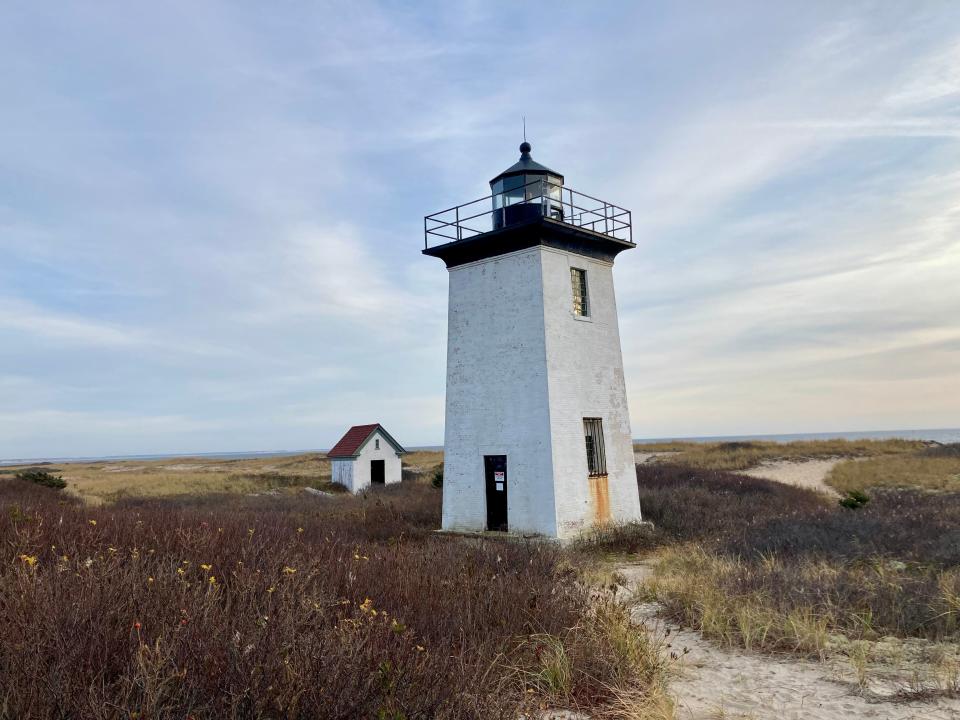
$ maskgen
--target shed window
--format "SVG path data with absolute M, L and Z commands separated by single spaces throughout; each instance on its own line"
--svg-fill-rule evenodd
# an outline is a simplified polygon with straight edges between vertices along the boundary
M 606 475 L 607 473 L 603 435 L 601 418 L 584 418 L 584 428 L 588 471 L 590 476 Z
M 573 311 L 575 316 L 585 317 L 589 317 L 589 309 L 587 289 L 587 279 L 585 270 L 578 268 L 570 268 L 573 300 Z
M 380 440 L 381 439 L 377 438 L 375 440 L 375 449 L 378 450 L 380 449 Z

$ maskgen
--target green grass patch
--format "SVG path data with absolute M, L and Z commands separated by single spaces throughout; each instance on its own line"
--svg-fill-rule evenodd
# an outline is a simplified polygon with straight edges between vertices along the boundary
M 918 455 L 877 457 L 859 461 L 848 461 L 840 463 L 834 467 L 826 479 L 827 483 L 841 492 L 861 491 L 877 487 L 900 488 L 910 487 L 936 491 L 960 491 L 960 457 Z

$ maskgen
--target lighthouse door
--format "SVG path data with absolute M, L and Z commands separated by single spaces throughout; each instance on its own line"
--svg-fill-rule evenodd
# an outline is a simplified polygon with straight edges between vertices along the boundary
M 507 458 L 503 455 L 484 456 L 486 487 L 487 521 L 487 529 L 494 531 L 508 531 L 507 498 Z

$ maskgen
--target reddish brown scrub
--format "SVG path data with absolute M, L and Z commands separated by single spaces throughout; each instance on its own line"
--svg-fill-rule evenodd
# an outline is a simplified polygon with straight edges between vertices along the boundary
M 642 682 L 589 618 L 598 618 L 597 599 L 578 579 L 560 550 L 539 544 L 493 543 L 435 536 L 441 493 L 428 485 L 409 482 L 362 497 L 226 497 L 128 502 L 91 509 L 53 490 L 11 480 L 0 482 L 0 540 L 4 549 L 0 574 L 0 701 L 4 717 L 77 718 L 515 718 L 532 705 L 599 706 L 610 700 L 614 686 Z M 563 684 L 552 683 L 541 647 L 562 646 Z M 625 619 L 610 605 L 603 617 Z

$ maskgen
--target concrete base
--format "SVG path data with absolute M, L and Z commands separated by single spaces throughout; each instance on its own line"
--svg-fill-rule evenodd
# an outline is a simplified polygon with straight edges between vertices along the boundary
M 496 531 L 477 531 L 455 530 L 447 530 L 441 528 L 433 531 L 436 535 L 443 536 L 504 541 L 535 541 L 555 543 L 559 541 L 555 538 L 533 533 L 519 533 Z
M 549 543 L 564 546 L 575 543 L 593 530 L 602 529 L 596 526 L 592 526 L 579 535 L 565 538 L 558 538 L 532 533 L 519 533 L 495 531 L 470 531 L 437 529 L 433 531 L 436 535 L 455 537 L 504 541 L 533 541 Z M 631 523 L 647 529 L 652 532 L 655 528 L 654 523 L 647 521 L 635 521 Z

